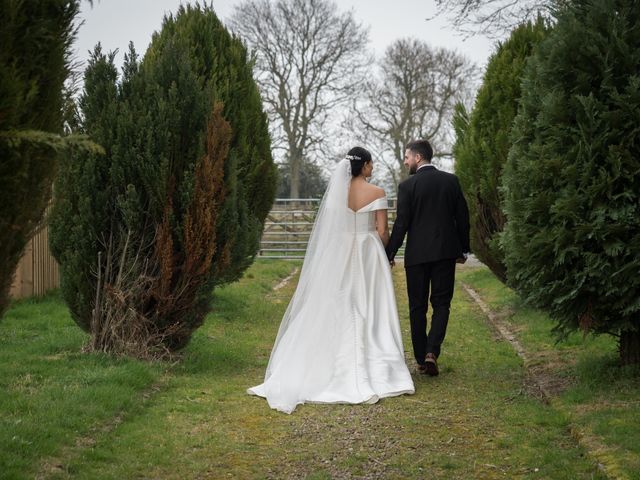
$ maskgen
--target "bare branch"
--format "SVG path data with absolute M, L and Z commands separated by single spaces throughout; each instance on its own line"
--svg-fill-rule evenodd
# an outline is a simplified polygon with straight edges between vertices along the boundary
M 354 19 L 352 12 L 340 13 L 335 4 L 327 0 L 246 0 L 236 7 L 230 22 L 231 29 L 243 39 L 255 55 L 255 73 L 271 123 L 272 137 L 277 148 L 284 148 L 291 172 L 291 197 L 299 197 L 299 174 L 303 162 L 309 162 L 311 153 L 324 148 L 325 136 L 321 134 L 324 125 L 338 107 L 345 104 L 363 81 L 365 68 L 370 62 L 367 56 L 368 31 Z
M 535 20 L 538 16 L 549 17 L 552 7 L 565 0 L 436 0 L 437 8 L 436 16 L 445 16 L 449 21 L 455 30 L 468 37 L 481 34 L 491 38 L 502 38 L 518 25 L 529 20 Z
M 447 158 L 451 145 L 450 123 L 457 101 L 467 102 L 473 91 L 478 73 L 476 66 L 467 59 L 453 51 L 433 48 L 418 39 L 399 39 L 389 47 L 379 63 L 381 76 L 366 84 L 365 100 L 354 106 L 355 117 L 369 135 L 378 139 L 383 156 L 390 159 L 388 163 L 393 169 L 394 178 L 402 179 L 407 176 L 403 167 L 404 147 L 409 141 L 419 138 L 426 138 L 433 144 L 436 158 Z

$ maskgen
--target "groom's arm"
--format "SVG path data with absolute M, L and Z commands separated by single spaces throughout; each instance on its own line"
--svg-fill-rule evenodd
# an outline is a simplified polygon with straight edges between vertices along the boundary
M 411 204 L 408 192 L 404 183 L 401 183 L 398 188 L 396 221 L 395 220 L 390 239 L 386 247 L 386 251 L 389 261 L 393 261 L 394 258 L 398 250 L 402 245 L 410 223 L 411 215 Z

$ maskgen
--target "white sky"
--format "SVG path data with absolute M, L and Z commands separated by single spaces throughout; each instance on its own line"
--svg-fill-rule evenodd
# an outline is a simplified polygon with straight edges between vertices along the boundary
M 369 26 L 371 46 L 377 56 L 382 55 L 386 47 L 398 38 L 410 36 L 425 40 L 428 44 L 455 49 L 468 57 L 480 66 L 484 66 L 493 48 L 494 41 L 478 36 L 466 40 L 451 30 L 445 18 L 440 17 L 427 21 L 435 12 L 435 0 L 336 0 L 340 10 L 353 9 L 356 19 Z M 80 28 L 76 44 L 77 60 L 86 61 L 89 52 L 98 42 L 102 42 L 103 52 L 118 49 L 117 64 L 120 65 L 130 40 L 134 42 L 137 52 L 142 55 L 148 46 L 153 32 L 160 29 L 163 17 L 166 12 L 175 12 L 181 3 L 189 3 L 181 0 L 96 0 L 92 8 L 87 1 L 82 3 L 81 19 L 85 22 Z M 219 17 L 224 21 L 232 14 L 234 5 L 238 4 L 241 0 L 213 0 L 213 5 Z

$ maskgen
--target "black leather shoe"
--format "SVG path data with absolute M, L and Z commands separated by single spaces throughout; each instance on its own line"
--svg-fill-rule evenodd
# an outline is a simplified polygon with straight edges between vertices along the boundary
M 430 376 L 439 376 L 439 371 L 436 358 L 433 353 L 427 353 L 425 360 L 425 373 Z

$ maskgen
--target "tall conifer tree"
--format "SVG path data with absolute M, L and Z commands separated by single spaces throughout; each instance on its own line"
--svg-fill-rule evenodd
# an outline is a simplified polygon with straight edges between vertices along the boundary
M 67 144 L 61 136 L 63 129 L 62 107 L 64 81 L 69 77 L 71 45 L 76 33 L 74 21 L 79 9 L 79 0 L 47 0 L 37 1 L 0 0 L 0 10 L 2 17 L 0 24 L 0 317 L 8 305 L 8 294 L 16 267 L 26 245 L 41 221 L 49 201 L 59 153 Z
M 504 176 L 507 221 L 504 240 L 509 280 L 525 299 L 547 310 L 557 322 L 560 334 L 579 328 L 589 332 L 613 334 L 619 338 L 621 360 L 625 363 L 640 363 L 640 164 L 640 3 L 634 0 L 574 0 L 559 14 L 556 26 L 528 64 L 522 85 L 522 99 L 512 132 L 512 146 Z
M 276 170 L 271 156 L 267 124 L 246 52 L 241 42 L 226 31 L 211 7 L 188 6 L 165 18 L 160 33 L 156 33 L 141 62 L 131 46 L 119 81 L 113 58 L 96 47 L 85 74 L 85 91 L 81 101 L 84 131 L 105 147 L 105 157 L 78 155 L 66 162 L 60 180 L 53 221 L 52 246 L 62 265 L 64 294 L 76 322 L 91 333 L 95 349 L 142 356 L 156 356 L 182 348 L 208 312 L 213 286 L 237 279 L 250 264 L 257 251 L 263 223 L 273 201 Z
M 535 23 L 527 23 L 516 28 L 508 39 L 500 45 L 490 59 L 472 112 L 467 114 L 462 105 L 458 105 L 454 119 L 457 139 L 454 147 L 455 167 L 469 205 L 471 226 L 471 246 L 474 253 L 501 281 L 506 282 L 506 272 L 503 253 L 500 246 L 500 237 L 504 227 L 505 217 L 502 211 L 502 196 L 500 192 L 500 181 L 510 146 L 509 137 L 521 92 L 520 85 L 525 64 L 537 44 L 545 37 L 547 30 L 544 20 L 540 19 Z

